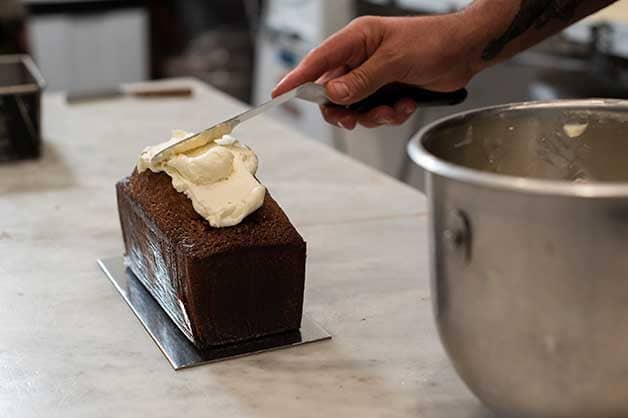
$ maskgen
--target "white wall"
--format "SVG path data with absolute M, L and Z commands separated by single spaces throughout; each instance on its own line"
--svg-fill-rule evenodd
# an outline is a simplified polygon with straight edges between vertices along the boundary
M 144 81 L 148 74 L 148 56 L 147 15 L 142 9 L 125 9 L 94 14 L 85 14 L 71 15 L 61 14 L 34 16 L 29 23 L 30 38 L 34 57 L 48 84 L 48 91 L 97 88 L 115 85 L 124 82 Z

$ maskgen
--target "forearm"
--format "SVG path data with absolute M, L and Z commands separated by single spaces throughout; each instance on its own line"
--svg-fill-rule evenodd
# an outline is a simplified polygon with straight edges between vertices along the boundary
M 461 13 L 461 19 L 465 21 L 465 27 L 469 28 L 468 38 L 472 40 L 470 47 L 471 62 L 474 72 L 479 72 L 484 68 L 496 62 L 504 60 L 554 34 L 573 23 L 611 4 L 616 0 L 477 0 Z

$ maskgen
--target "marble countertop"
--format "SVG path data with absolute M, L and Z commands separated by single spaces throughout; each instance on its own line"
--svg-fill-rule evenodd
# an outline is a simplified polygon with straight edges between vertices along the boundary
M 45 152 L 42 161 L 0 165 L 0 416 L 19 417 L 334 417 L 379 417 L 482 418 L 490 416 L 456 376 L 438 340 L 432 317 L 429 293 L 426 204 L 421 194 L 263 116 L 240 127 L 237 134 L 242 142 L 252 145 L 261 158 L 260 176 L 309 243 L 305 310 L 334 336 L 334 340 L 175 372 L 95 263 L 97 258 L 120 255 L 122 250 L 113 183 L 129 174 L 142 147 L 165 139 L 172 128 L 199 129 L 242 110 L 243 105 L 195 81 L 183 78 L 175 83 L 194 86 L 195 98 L 158 100 L 125 99 L 68 107 L 60 95 L 47 95 L 43 101 Z

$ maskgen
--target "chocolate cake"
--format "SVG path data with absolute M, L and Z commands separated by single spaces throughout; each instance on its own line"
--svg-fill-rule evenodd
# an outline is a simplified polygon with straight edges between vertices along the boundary
M 299 329 L 301 324 L 305 271 L 306 244 L 282 210 L 270 195 L 266 192 L 263 205 L 237 225 L 224 228 L 214 228 L 195 211 L 190 200 L 173 188 L 171 179 L 166 173 L 136 172 L 117 184 L 117 197 L 128 265 L 190 341 L 200 348 L 223 345 Z

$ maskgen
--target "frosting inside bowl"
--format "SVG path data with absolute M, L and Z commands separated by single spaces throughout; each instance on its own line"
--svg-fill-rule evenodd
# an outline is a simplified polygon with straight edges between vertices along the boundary
M 230 135 L 224 135 L 217 138 L 199 138 L 198 144 L 204 144 L 194 148 L 179 149 L 159 162 L 151 162 L 152 156 L 169 144 L 191 135 L 184 131 L 174 131 L 171 139 L 167 142 L 146 148 L 140 155 L 137 165 L 138 173 L 148 170 L 167 173 L 172 179 L 173 187 L 178 191 L 185 194 L 191 201 L 196 212 L 202 216 L 214 227 L 225 227 L 237 225 L 247 216 L 262 206 L 266 191 L 265 187 L 259 183 L 255 176 L 258 166 L 257 156 L 251 149 L 241 144 Z

